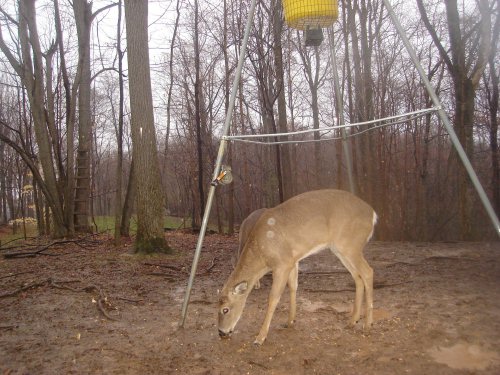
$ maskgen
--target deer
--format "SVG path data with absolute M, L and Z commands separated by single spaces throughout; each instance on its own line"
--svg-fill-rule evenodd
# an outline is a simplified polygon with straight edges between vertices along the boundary
M 254 211 L 242 222 L 240 227 L 239 234 L 239 239 L 238 248 L 236 254 L 232 258 L 233 270 L 236 266 L 237 262 L 240 257 L 243 250 L 245 244 L 249 236 L 255 225 L 258 220 L 266 210 L 266 208 L 262 208 Z M 257 280 L 254 287 L 256 289 L 260 289 L 260 282 L 261 281 Z
M 299 261 L 327 248 L 336 255 L 355 280 L 355 299 L 350 325 L 354 327 L 360 319 L 363 296 L 365 301 L 364 320 L 363 330 L 369 330 L 373 322 L 373 270 L 364 257 L 363 250 L 365 246 L 372 237 L 377 219 L 377 215 L 371 206 L 356 196 L 346 191 L 329 189 L 308 192 L 295 196 L 273 208 L 266 209 L 257 220 L 244 245 L 236 266 L 221 290 L 218 303 L 218 331 L 221 338 L 230 337 L 242 315 L 247 299 L 257 281 L 267 273 L 272 272 L 272 284 L 268 299 L 268 304 L 264 320 L 253 344 L 262 345 L 267 337 L 273 315 L 286 286 L 289 288 L 290 302 L 287 327 L 294 326 L 296 315 L 296 294 L 298 286 L 298 265 Z

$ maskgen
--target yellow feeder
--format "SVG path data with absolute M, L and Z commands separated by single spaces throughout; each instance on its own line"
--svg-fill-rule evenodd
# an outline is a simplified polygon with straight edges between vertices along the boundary
M 309 29 L 316 29 L 325 28 L 331 26 L 338 17 L 338 4 L 337 0 L 283 0 L 283 5 L 285 16 L 285 21 L 290 27 L 306 31 Z

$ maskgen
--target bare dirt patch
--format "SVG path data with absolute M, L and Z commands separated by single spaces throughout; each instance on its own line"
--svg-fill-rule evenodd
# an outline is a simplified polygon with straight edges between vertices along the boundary
M 184 329 L 178 328 L 187 280 L 197 236 L 175 231 L 167 234 L 169 242 L 179 252 L 175 255 L 143 257 L 129 254 L 130 244 L 117 249 L 104 239 L 86 243 L 85 248 L 73 243 L 62 244 L 31 258 L 0 259 L 0 374 L 332 374 L 500 374 L 500 243 L 370 243 L 364 253 L 375 271 L 375 322 L 370 334 L 364 333 L 361 327 L 347 328 L 354 294 L 354 283 L 337 259 L 327 251 L 302 261 L 299 277 L 297 324 L 292 328 L 281 328 L 287 317 L 288 297 L 285 293 L 274 317 L 269 335 L 263 346 L 255 348 L 252 343 L 263 319 L 271 280 L 270 275 L 262 279 L 262 289 L 252 292 L 237 330 L 229 340 L 219 340 L 216 327 L 217 294 L 231 270 L 231 256 L 237 245 L 236 237 L 209 235 L 206 239 Z

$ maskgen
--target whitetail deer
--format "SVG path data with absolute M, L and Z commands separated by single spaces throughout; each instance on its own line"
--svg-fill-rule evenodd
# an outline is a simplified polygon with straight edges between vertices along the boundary
M 218 324 L 219 336 L 228 337 L 233 331 L 242 314 L 248 296 L 257 281 L 271 270 L 273 280 L 264 322 L 254 342 L 259 345 L 265 341 L 274 312 L 287 283 L 290 291 L 290 307 L 288 321 L 288 327 L 294 323 L 296 314 L 296 292 L 298 284 L 298 261 L 328 247 L 336 255 L 351 274 L 355 281 L 356 291 L 353 313 L 350 324 L 354 325 L 360 319 L 362 300 L 365 295 L 365 329 L 369 329 L 373 320 L 373 271 L 363 256 L 363 248 L 372 236 L 377 215 L 369 205 L 349 192 L 337 190 L 318 190 L 304 193 L 262 213 L 251 232 L 236 266 L 222 289 L 219 301 Z
M 255 225 L 258 220 L 266 210 L 266 208 L 262 208 L 254 211 L 243 221 L 240 227 L 239 234 L 239 244 L 236 255 L 232 257 L 232 261 L 233 269 L 235 268 L 243 250 L 245 244 L 249 236 Z M 260 282 L 258 279 L 255 284 L 255 289 L 260 289 Z

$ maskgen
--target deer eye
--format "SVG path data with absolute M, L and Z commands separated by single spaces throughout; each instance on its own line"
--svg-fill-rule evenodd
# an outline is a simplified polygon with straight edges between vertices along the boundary
M 224 315 L 228 313 L 229 312 L 229 308 L 226 307 L 222 309 L 222 312 Z

